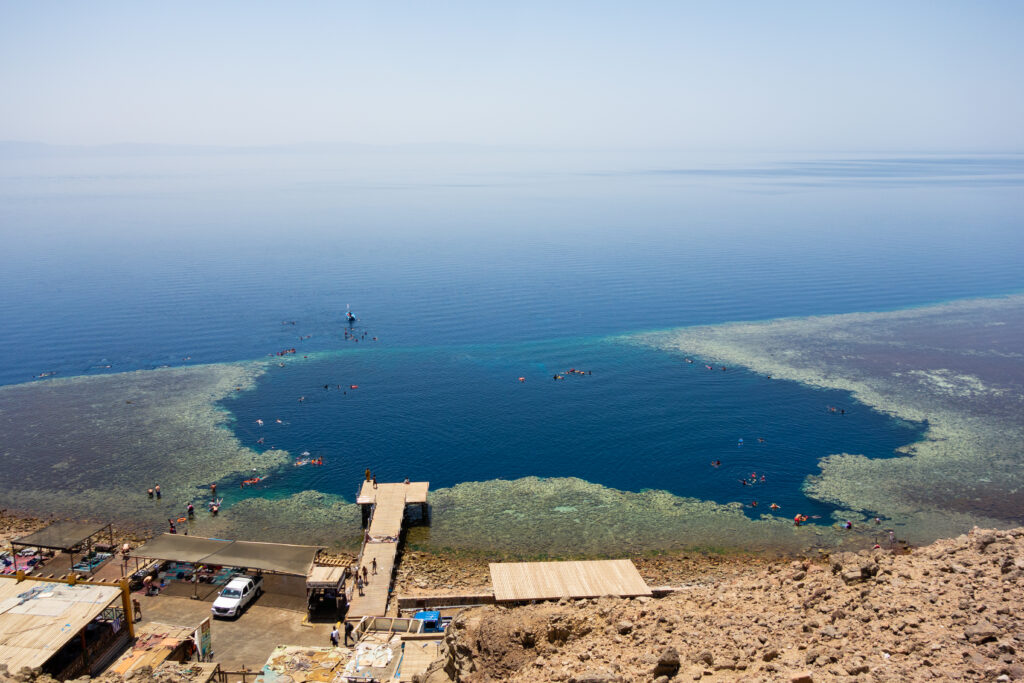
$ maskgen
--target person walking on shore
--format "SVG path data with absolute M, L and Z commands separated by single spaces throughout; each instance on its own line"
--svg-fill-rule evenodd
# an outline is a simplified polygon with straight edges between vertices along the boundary
M 362 576 L 363 582 L 364 584 L 368 584 L 368 571 L 365 565 L 362 568 Z
M 142 617 L 142 611 L 140 602 L 137 598 L 133 598 L 132 603 L 134 615 L 134 622 L 141 621 Z
M 374 575 L 378 574 L 377 573 L 377 562 L 376 557 L 372 558 L 371 567 L 372 571 L 370 572 Z
M 333 647 L 337 647 L 339 644 L 339 639 L 340 635 L 337 626 L 335 626 L 330 633 L 330 642 Z
M 354 645 L 354 639 L 352 635 L 354 628 L 351 622 L 346 621 L 344 625 L 344 641 L 346 646 L 348 646 L 351 637 Z
M 359 597 L 364 595 L 364 594 L 362 577 L 357 574 L 356 585 Z

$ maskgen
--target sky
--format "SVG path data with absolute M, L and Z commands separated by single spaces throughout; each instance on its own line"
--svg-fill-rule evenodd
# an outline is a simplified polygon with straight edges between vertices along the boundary
M 1024 4 L 1016 0 L 803 2 L 648 2 L 508 2 L 182 1 L 170 3 L 0 0 L 0 140 L 82 145 L 136 143 L 246 146 L 325 142 L 375 144 L 445 143 L 583 148 L 674 148 L 714 150 L 1018 152 L 1024 150 Z

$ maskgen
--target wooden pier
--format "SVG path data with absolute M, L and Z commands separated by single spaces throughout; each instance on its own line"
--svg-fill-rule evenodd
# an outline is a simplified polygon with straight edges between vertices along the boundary
M 427 519 L 427 499 L 429 482 L 391 483 L 379 483 L 375 486 L 371 481 L 365 481 L 357 497 L 357 503 L 362 506 L 364 527 L 367 527 L 359 561 L 359 571 L 366 567 L 369 581 L 363 588 L 363 596 L 355 589 L 351 595 L 346 619 L 353 620 L 368 616 L 385 616 L 393 577 L 399 544 L 408 505 L 417 504 L 421 506 L 423 518 Z M 377 572 L 373 573 L 373 560 L 376 560 Z

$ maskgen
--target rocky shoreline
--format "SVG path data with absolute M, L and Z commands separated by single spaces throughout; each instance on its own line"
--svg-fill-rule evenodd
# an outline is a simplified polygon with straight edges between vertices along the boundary
M 734 563 L 718 576 L 690 581 L 669 597 L 626 599 L 607 597 L 509 608 L 490 606 L 463 611 L 445 636 L 444 655 L 428 672 L 427 683 L 480 683 L 490 681 L 558 681 L 568 683 L 602 683 L 694 681 L 835 681 L 1024 680 L 1024 527 L 1007 531 L 979 530 L 900 555 L 881 549 L 837 554 L 828 559 Z
M 878 548 L 806 558 L 780 558 L 751 555 L 683 554 L 633 559 L 648 585 L 673 588 L 667 597 L 626 599 L 610 597 L 509 607 L 490 606 L 467 609 L 457 615 L 444 640 L 443 655 L 427 672 L 424 683 L 486 683 L 492 681 L 603 683 L 693 681 L 829 681 L 1024 680 L 1024 529 L 974 531 L 920 548 Z M 489 588 L 488 560 L 406 551 L 394 582 L 399 596 L 486 592 Z M 0 512 L 0 543 L 43 526 L 47 521 Z M 133 680 L 172 683 L 186 680 L 166 673 L 137 675 Z M 34 677 L 25 671 L 14 675 L 0 671 L 0 681 L 30 681 Z M 120 529 L 118 537 L 139 542 L 140 536 Z

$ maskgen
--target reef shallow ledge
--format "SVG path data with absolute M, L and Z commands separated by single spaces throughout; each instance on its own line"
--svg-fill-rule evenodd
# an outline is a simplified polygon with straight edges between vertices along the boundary
M 974 525 L 1001 529 L 1021 524 L 1024 499 L 1022 474 L 1024 426 L 1024 359 L 1017 340 L 1024 338 L 1024 294 L 969 300 L 897 311 L 783 319 L 686 328 L 625 337 L 630 342 L 743 367 L 775 379 L 795 381 L 810 387 L 848 391 L 858 402 L 895 418 L 927 424 L 924 440 L 900 448 L 901 457 L 873 460 L 856 453 L 836 453 L 820 460 L 821 473 L 808 478 L 805 490 L 809 496 L 852 510 L 871 511 L 884 517 L 916 544 L 965 532 Z

